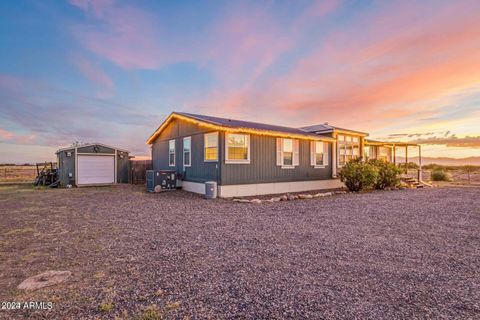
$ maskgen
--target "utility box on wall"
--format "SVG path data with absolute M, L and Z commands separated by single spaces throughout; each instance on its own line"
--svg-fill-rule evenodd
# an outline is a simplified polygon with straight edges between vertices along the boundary
M 155 192 L 155 188 L 159 185 L 160 190 L 175 190 L 177 186 L 177 176 L 176 171 L 170 170 L 146 170 L 146 184 L 148 192 Z

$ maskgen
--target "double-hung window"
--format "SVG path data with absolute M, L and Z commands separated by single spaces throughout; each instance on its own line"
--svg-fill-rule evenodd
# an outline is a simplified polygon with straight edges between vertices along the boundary
M 191 137 L 186 137 L 184 138 L 183 139 L 183 161 L 184 167 L 190 167 L 191 165 Z
M 212 132 L 214 133 L 209 133 L 204 135 L 204 161 L 209 162 L 213 162 L 218 161 L 218 132 Z
M 169 140 L 169 166 L 175 166 L 175 139 L 171 139 L 173 140 Z
M 225 163 L 250 163 L 250 137 L 248 134 L 226 133 L 225 136 L 226 154 Z
M 339 166 L 344 166 L 347 162 L 360 156 L 360 140 L 358 136 L 339 135 L 337 136 L 338 156 L 338 162 Z
M 311 144 L 311 165 L 317 168 L 321 168 L 327 166 L 328 164 L 328 142 L 318 141 L 312 141 Z
M 293 168 L 299 165 L 299 140 L 294 139 L 282 138 L 277 138 L 277 165 L 283 168 Z

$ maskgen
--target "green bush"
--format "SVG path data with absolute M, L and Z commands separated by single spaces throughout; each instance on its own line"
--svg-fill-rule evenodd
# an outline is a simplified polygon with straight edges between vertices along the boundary
M 431 177 L 432 181 L 449 181 L 449 179 L 447 173 L 442 169 L 434 169 L 431 174 Z
M 388 187 L 393 187 L 397 186 L 400 182 L 399 176 L 402 172 L 402 169 L 396 166 L 395 164 L 380 160 L 373 159 L 368 161 L 368 163 L 375 167 L 377 171 L 377 176 L 373 186 L 377 189 L 384 189 Z
M 418 164 L 417 164 L 413 162 L 410 162 L 406 164 L 404 163 L 399 163 L 398 166 L 399 167 L 403 169 L 407 168 L 408 169 L 417 169 L 419 168 Z
M 339 176 L 342 182 L 344 182 L 348 189 L 353 192 L 357 192 L 363 189 L 372 187 L 375 183 L 378 174 L 378 170 L 374 166 L 368 162 L 364 162 L 359 159 L 355 159 L 350 161 L 345 165 L 342 168 L 339 173 Z

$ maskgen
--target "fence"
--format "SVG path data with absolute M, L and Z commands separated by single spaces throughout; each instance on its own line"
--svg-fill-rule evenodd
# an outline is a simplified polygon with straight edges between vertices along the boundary
M 129 180 L 131 184 L 145 184 L 146 182 L 146 170 L 151 170 L 152 168 L 152 161 L 150 160 L 130 160 L 130 167 Z
M 34 166 L 23 166 L 9 165 L 7 166 L 0 166 L 0 183 L 12 183 L 33 182 L 37 176 L 36 167 Z

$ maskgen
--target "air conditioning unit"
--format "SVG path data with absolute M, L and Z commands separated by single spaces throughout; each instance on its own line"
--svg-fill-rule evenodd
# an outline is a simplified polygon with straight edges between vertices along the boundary
M 175 190 L 177 186 L 177 175 L 176 171 L 170 170 L 146 170 L 146 182 L 147 192 L 155 192 L 155 187 L 160 186 L 160 190 Z

